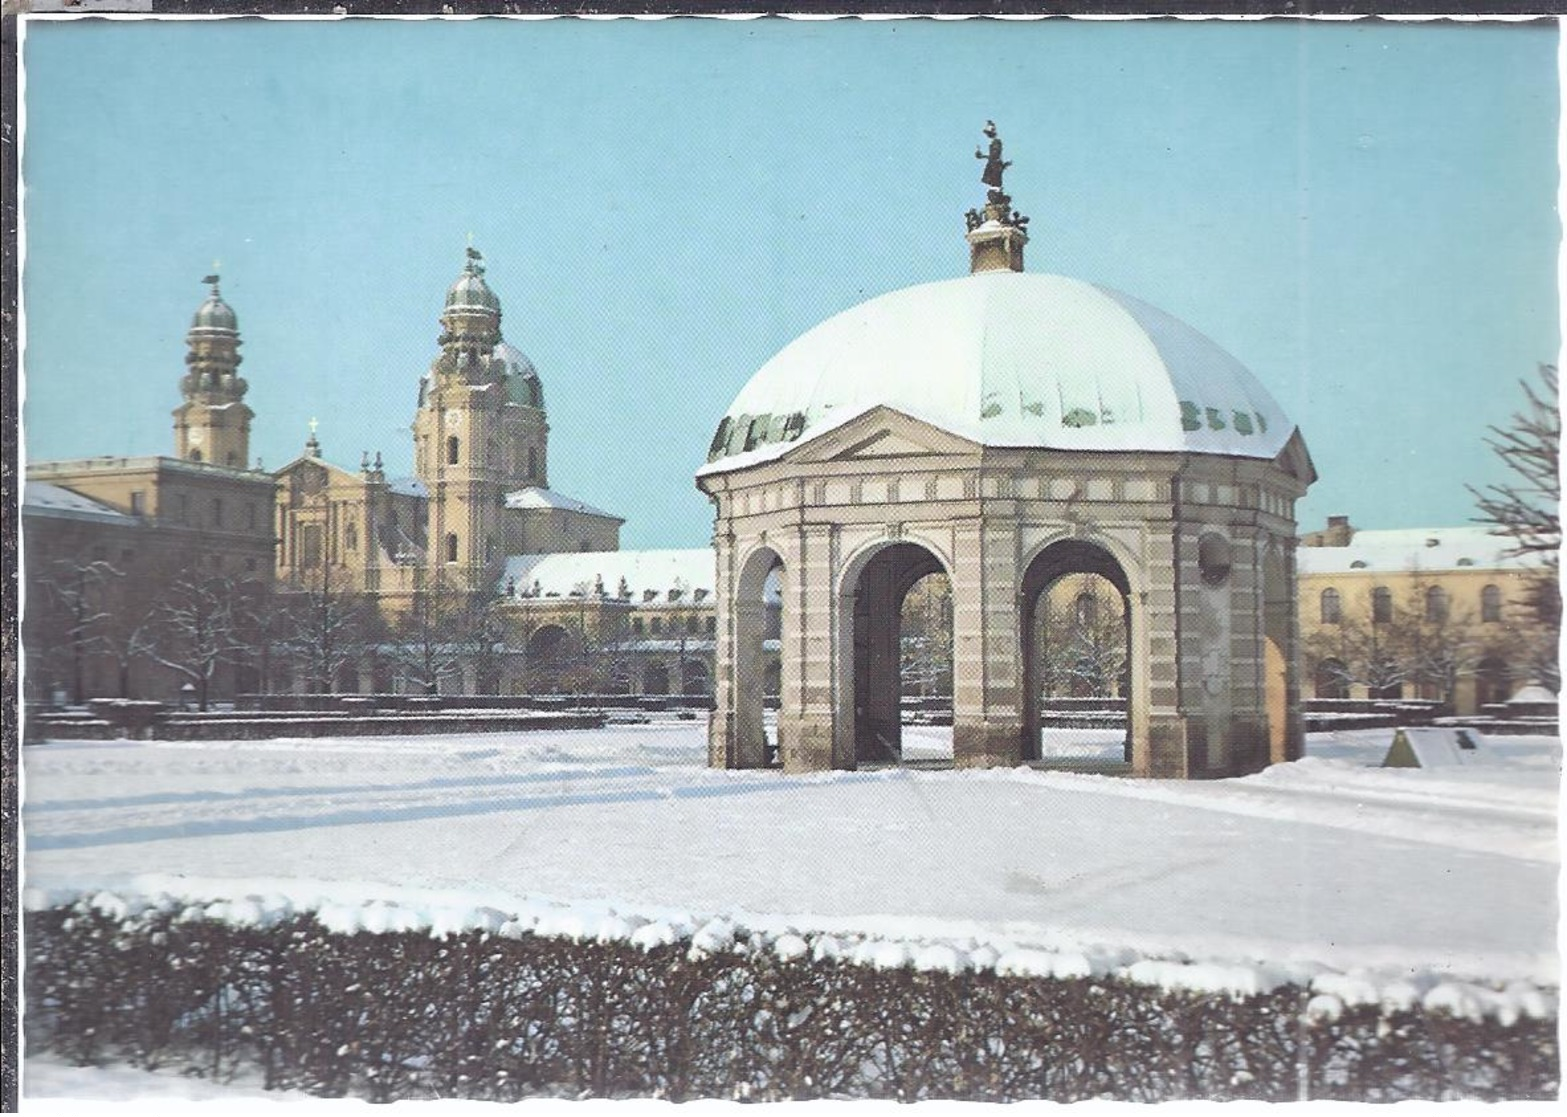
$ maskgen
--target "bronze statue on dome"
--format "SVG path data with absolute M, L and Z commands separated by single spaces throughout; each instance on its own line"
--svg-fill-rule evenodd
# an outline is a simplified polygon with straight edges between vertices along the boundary
M 987 120 L 983 132 L 989 140 L 988 153 L 982 149 L 976 148 L 975 158 L 986 160 L 981 176 L 981 181 L 999 195 L 1003 189 L 1003 175 L 1005 170 L 1012 163 L 1002 159 L 1003 143 L 998 134 L 995 122 Z

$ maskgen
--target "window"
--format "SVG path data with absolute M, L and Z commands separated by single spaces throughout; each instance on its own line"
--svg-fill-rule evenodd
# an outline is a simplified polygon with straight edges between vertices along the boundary
M 213 526 L 221 528 L 224 522 L 224 514 L 223 501 L 221 497 L 213 497 L 211 503 L 212 520 Z
M 177 496 L 176 508 L 178 521 L 186 524 L 189 520 L 189 494 L 182 493 Z
M 529 447 L 527 453 L 527 477 L 531 480 L 536 479 L 538 474 L 538 456 L 535 448 Z
M 711 615 L 706 618 L 706 631 L 708 635 L 714 635 L 716 632 L 716 617 Z
M 104 545 L 97 545 L 92 548 L 92 559 L 95 561 L 105 561 L 107 558 L 107 547 Z
M 247 528 L 251 530 L 255 529 L 257 525 L 257 509 L 254 502 L 248 502 L 246 506 L 246 518 Z
M 1322 591 L 1320 598 L 1320 621 L 1324 624 L 1341 624 L 1341 598 L 1339 593 L 1336 589 L 1330 588 Z
M 1378 586 L 1373 589 L 1372 596 L 1372 619 L 1374 624 L 1382 624 L 1391 623 L 1393 619 L 1393 599 L 1392 592 L 1387 586 Z
M 358 539 L 357 526 L 353 521 L 349 521 L 345 526 L 345 548 L 351 551 L 357 550 L 358 544 Z
M 446 562 L 450 564 L 458 562 L 459 543 L 457 534 L 453 533 L 448 533 L 446 537 Z
M 662 618 L 654 617 L 651 621 L 651 632 L 654 634 L 660 634 L 662 631 Z
M 145 495 L 144 491 L 132 491 L 130 494 L 130 514 L 137 516 L 141 516 L 146 514 L 145 501 Z
M 447 464 L 454 465 L 459 464 L 460 452 L 460 439 L 456 436 L 449 436 L 447 440 Z
M 1482 589 L 1481 602 L 1482 623 L 1498 623 L 1502 621 L 1502 593 L 1499 586 L 1494 585 L 1487 585 Z
M 699 619 L 695 616 L 687 617 L 686 630 L 689 635 L 697 635 L 699 632 Z
M 257 567 L 257 561 L 253 556 L 245 559 L 245 569 L 250 572 L 256 571 Z
M 203 456 L 201 450 L 197 449 L 191 449 L 189 456 L 189 460 L 196 463 L 201 463 L 203 460 Z
M 314 569 L 321 564 L 322 554 L 322 527 L 318 524 L 301 525 L 299 532 L 299 566 L 304 569 Z
M 237 454 L 233 451 L 229 451 L 226 456 L 226 464 L 231 467 L 237 466 L 238 464 Z
M 1085 591 L 1077 596 L 1075 603 L 1075 616 L 1078 627 L 1084 629 L 1092 629 L 1097 621 L 1098 603 L 1093 594 Z
M 1449 617 L 1449 600 L 1446 592 L 1441 586 L 1432 586 L 1426 591 L 1425 602 L 1425 614 L 1428 622 L 1437 623 L 1444 623 Z
M 645 627 L 643 618 L 639 617 L 634 617 L 632 621 L 632 630 L 636 635 L 643 635 Z
M 134 560 L 135 554 L 134 549 L 122 549 L 119 553 L 119 561 L 123 564 L 129 564 Z

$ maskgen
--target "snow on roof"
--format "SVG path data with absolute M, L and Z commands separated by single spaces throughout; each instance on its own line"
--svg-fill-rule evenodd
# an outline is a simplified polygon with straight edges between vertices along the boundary
M 427 497 L 427 489 L 423 481 L 413 476 L 403 476 L 390 479 L 387 484 L 389 491 L 396 494 L 420 497 Z
M 532 486 L 506 494 L 505 501 L 506 508 L 523 509 L 550 509 L 571 511 L 587 515 L 624 522 L 623 518 L 596 508 L 583 502 L 540 486 Z
M 1476 526 L 1355 531 L 1351 542 L 1344 546 L 1302 546 L 1297 549 L 1297 564 L 1300 575 L 1374 571 L 1383 572 L 1446 571 L 1472 567 L 1481 569 L 1528 570 L 1535 565 L 1525 557 L 1509 557 L 1504 554 L 1514 543 L 1510 538 L 1492 535 L 1486 527 Z
M 107 505 L 65 488 L 45 482 L 27 481 L 24 487 L 23 514 L 94 520 L 128 524 L 135 522 L 135 518 Z
M 701 475 L 782 456 L 793 445 L 818 437 L 845 415 L 884 405 L 986 446 L 1031 446 L 1090 451 L 1178 451 L 1272 459 L 1282 451 L 1296 428 L 1250 371 L 1212 341 L 1168 314 L 1118 291 L 1059 276 L 1005 272 L 978 275 L 911 287 L 880 296 L 825 321 L 786 346 L 754 375 L 727 410 L 728 427 Z
M 509 556 L 500 580 L 502 590 L 510 581 L 518 596 L 531 595 L 536 581 L 542 596 L 568 597 L 574 592 L 593 594 L 598 583 L 609 597 L 619 596 L 622 577 L 634 604 L 671 603 L 670 590 L 676 591 L 675 604 L 711 603 L 716 576 L 716 558 L 712 548 L 610 551 Z

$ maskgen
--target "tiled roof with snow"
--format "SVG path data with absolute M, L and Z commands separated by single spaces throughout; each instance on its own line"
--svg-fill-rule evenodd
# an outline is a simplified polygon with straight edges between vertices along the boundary
M 404 476 L 390 479 L 387 483 L 388 489 L 392 493 L 423 498 L 427 496 L 427 489 L 424 482 L 413 476 Z
M 1450 571 L 1472 567 L 1481 569 L 1531 570 L 1531 559 L 1504 556 L 1514 543 L 1510 538 L 1493 535 L 1484 526 L 1475 526 L 1381 530 L 1357 530 L 1347 546 L 1302 546 L 1297 549 L 1297 564 L 1300 575 L 1360 572 Z
M 23 514 L 90 520 L 124 524 L 135 524 L 136 518 L 102 503 L 65 488 L 45 482 L 27 481 L 24 487 Z
M 539 596 L 570 597 L 574 592 L 592 595 L 599 584 L 610 598 L 621 596 L 621 579 L 633 604 L 711 604 L 716 575 L 715 552 L 710 548 L 688 549 L 603 551 L 509 556 L 499 582 L 503 590 L 509 582 L 518 597 L 532 595 L 537 581 Z
M 540 486 L 532 486 L 506 494 L 505 503 L 507 508 L 543 510 L 565 510 L 592 516 L 624 522 L 623 518 L 596 508 L 583 502 Z

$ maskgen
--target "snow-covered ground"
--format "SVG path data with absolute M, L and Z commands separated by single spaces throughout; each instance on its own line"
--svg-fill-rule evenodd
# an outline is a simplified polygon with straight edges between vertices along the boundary
M 104 902 L 226 903 L 212 912 L 245 920 L 310 909 L 340 927 L 497 925 L 548 933 L 621 934 L 647 941 L 736 923 L 786 950 L 839 951 L 879 964 L 986 965 L 1035 972 L 1114 972 L 1159 984 L 1244 989 L 1295 978 L 1350 999 L 1450 1001 L 1507 1013 L 1557 982 L 1557 798 L 1562 748 L 1556 738 L 1491 738 L 1493 764 L 1428 770 L 1375 768 L 1388 744 L 1382 730 L 1313 735 L 1307 759 L 1235 781 L 1172 783 L 1033 770 L 856 772 L 807 775 L 706 770 L 702 724 L 672 721 L 591 731 L 221 743 L 59 742 L 24 749 L 24 880 L 30 905 L 107 892 Z M 1058 730 L 1056 751 L 1115 752 L 1115 734 Z M 950 729 L 909 727 L 911 755 L 950 755 Z

